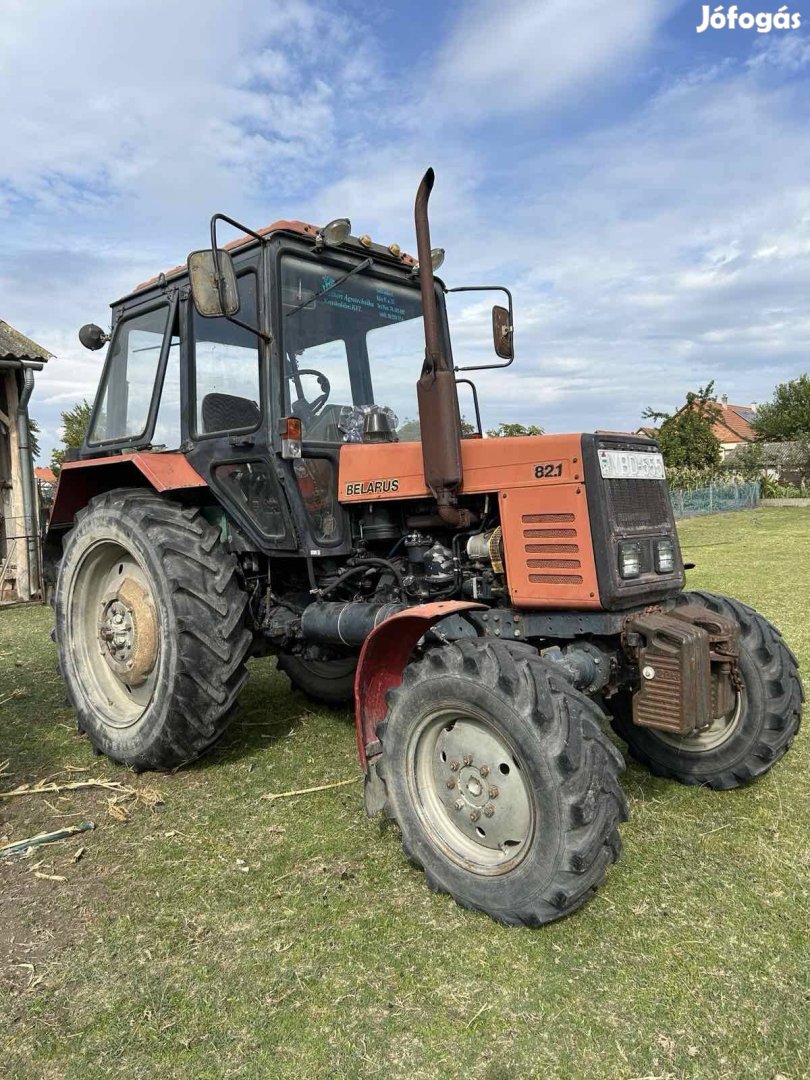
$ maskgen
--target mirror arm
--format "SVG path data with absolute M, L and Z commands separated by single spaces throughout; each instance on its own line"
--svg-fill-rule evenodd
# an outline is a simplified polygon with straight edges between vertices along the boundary
M 456 381 L 457 385 L 464 384 L 468 385 L 471 389 L 473 398 L 477 429 L 479 436 L 483 437 L 483 433 L 477 388 L 472 380 L 464 378 L 461 379 L 457 378 Z M 507 365 L 498 365 L 502 367 Z M 462 370 L 458 368 L 454 370 Z
M 508 302 L 509 322 L 509 332 L 514 333 L 513 301 L 511 292 L 506 286 L 465 286 L 446 289 L 445 292 L 499 291 L 505 294 Z M 514 361 L 514 354 L 509 360 L 499 364 L 490 364 L 458 367 L 454 367 L 454 371 L 470 371 L 500 369 L 510 366 Z
M 221 307 L 225 307 L 220 259 L 220 251 L 217 239 L 217 222 L 221 221 L 249 235 L 257 240 L 263 245 L 266 241 L 265 237 L 234 219 L 222 213 L 216 213 L 211 217 L 210 224 L 211 247 L 216 269 L 216 285 Z M 271 336 L 233 316 L 224 316 L 230 321 L 244 329 L 255 334 L 261 339 L 269 344 L 272 340 Z

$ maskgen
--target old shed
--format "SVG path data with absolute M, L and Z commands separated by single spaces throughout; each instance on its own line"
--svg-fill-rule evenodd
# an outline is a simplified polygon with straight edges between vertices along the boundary
M 39 594 L 41 586 L 38 497 L 34 479 L 29 426 L 28 405 L 34 385 L 34 373 L 42 368 L 53 355 L 0 318 L 0 600 L 31 600 Z

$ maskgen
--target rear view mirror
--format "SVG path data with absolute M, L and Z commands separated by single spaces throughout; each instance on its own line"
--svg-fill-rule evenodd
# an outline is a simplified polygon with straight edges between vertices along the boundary
M 86 348 L 90 350 L 95 351 L 103 347 L 110 339 L 110 335 L 104 332 L 98 325 L 90 323 L 81 327 L 78 333 L 80 343 Z
M 210 249 L 190 253 L 187 262 L 192 299 L 197 312 L 204 317 L 232 316 L 238 312 L 240 305 L 235 272 L 230 255 L 222 250 L 215 252 Z
M 492 311 L 493 343 L 497 356 L 503 359 L 510 360 L 514 359 L 513 338 L 513 328 L 511 324 L 509 311 L 504 306 L 495 305 Z

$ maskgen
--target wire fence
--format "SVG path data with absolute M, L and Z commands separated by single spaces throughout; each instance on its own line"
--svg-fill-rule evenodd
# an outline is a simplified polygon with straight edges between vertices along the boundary
M 699 515 L 751 509 L 759 505 L 760 497 L 760 487 L 758 482 L 737 482 L 733 483 L 718 483 L 695 489 L 669 491 L 674 514 L 677 519 Z

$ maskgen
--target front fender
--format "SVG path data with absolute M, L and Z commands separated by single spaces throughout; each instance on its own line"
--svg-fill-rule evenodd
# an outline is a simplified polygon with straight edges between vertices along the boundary
M 385 717 L 387 710 L 386 693 L 401 684 L 403 672 L 417 643 L 434 624 L 447 617 L 466 611 L 486 608 L 480 603 L 457 601 L 444 601 L 411 607 L 385 620 L 365 639 L 358 662 L 355 680 L 355 712 L 359 760 L 365 773 L 369 773 L 369 764 L 381 752 L 376 737 L 376 725 Z

